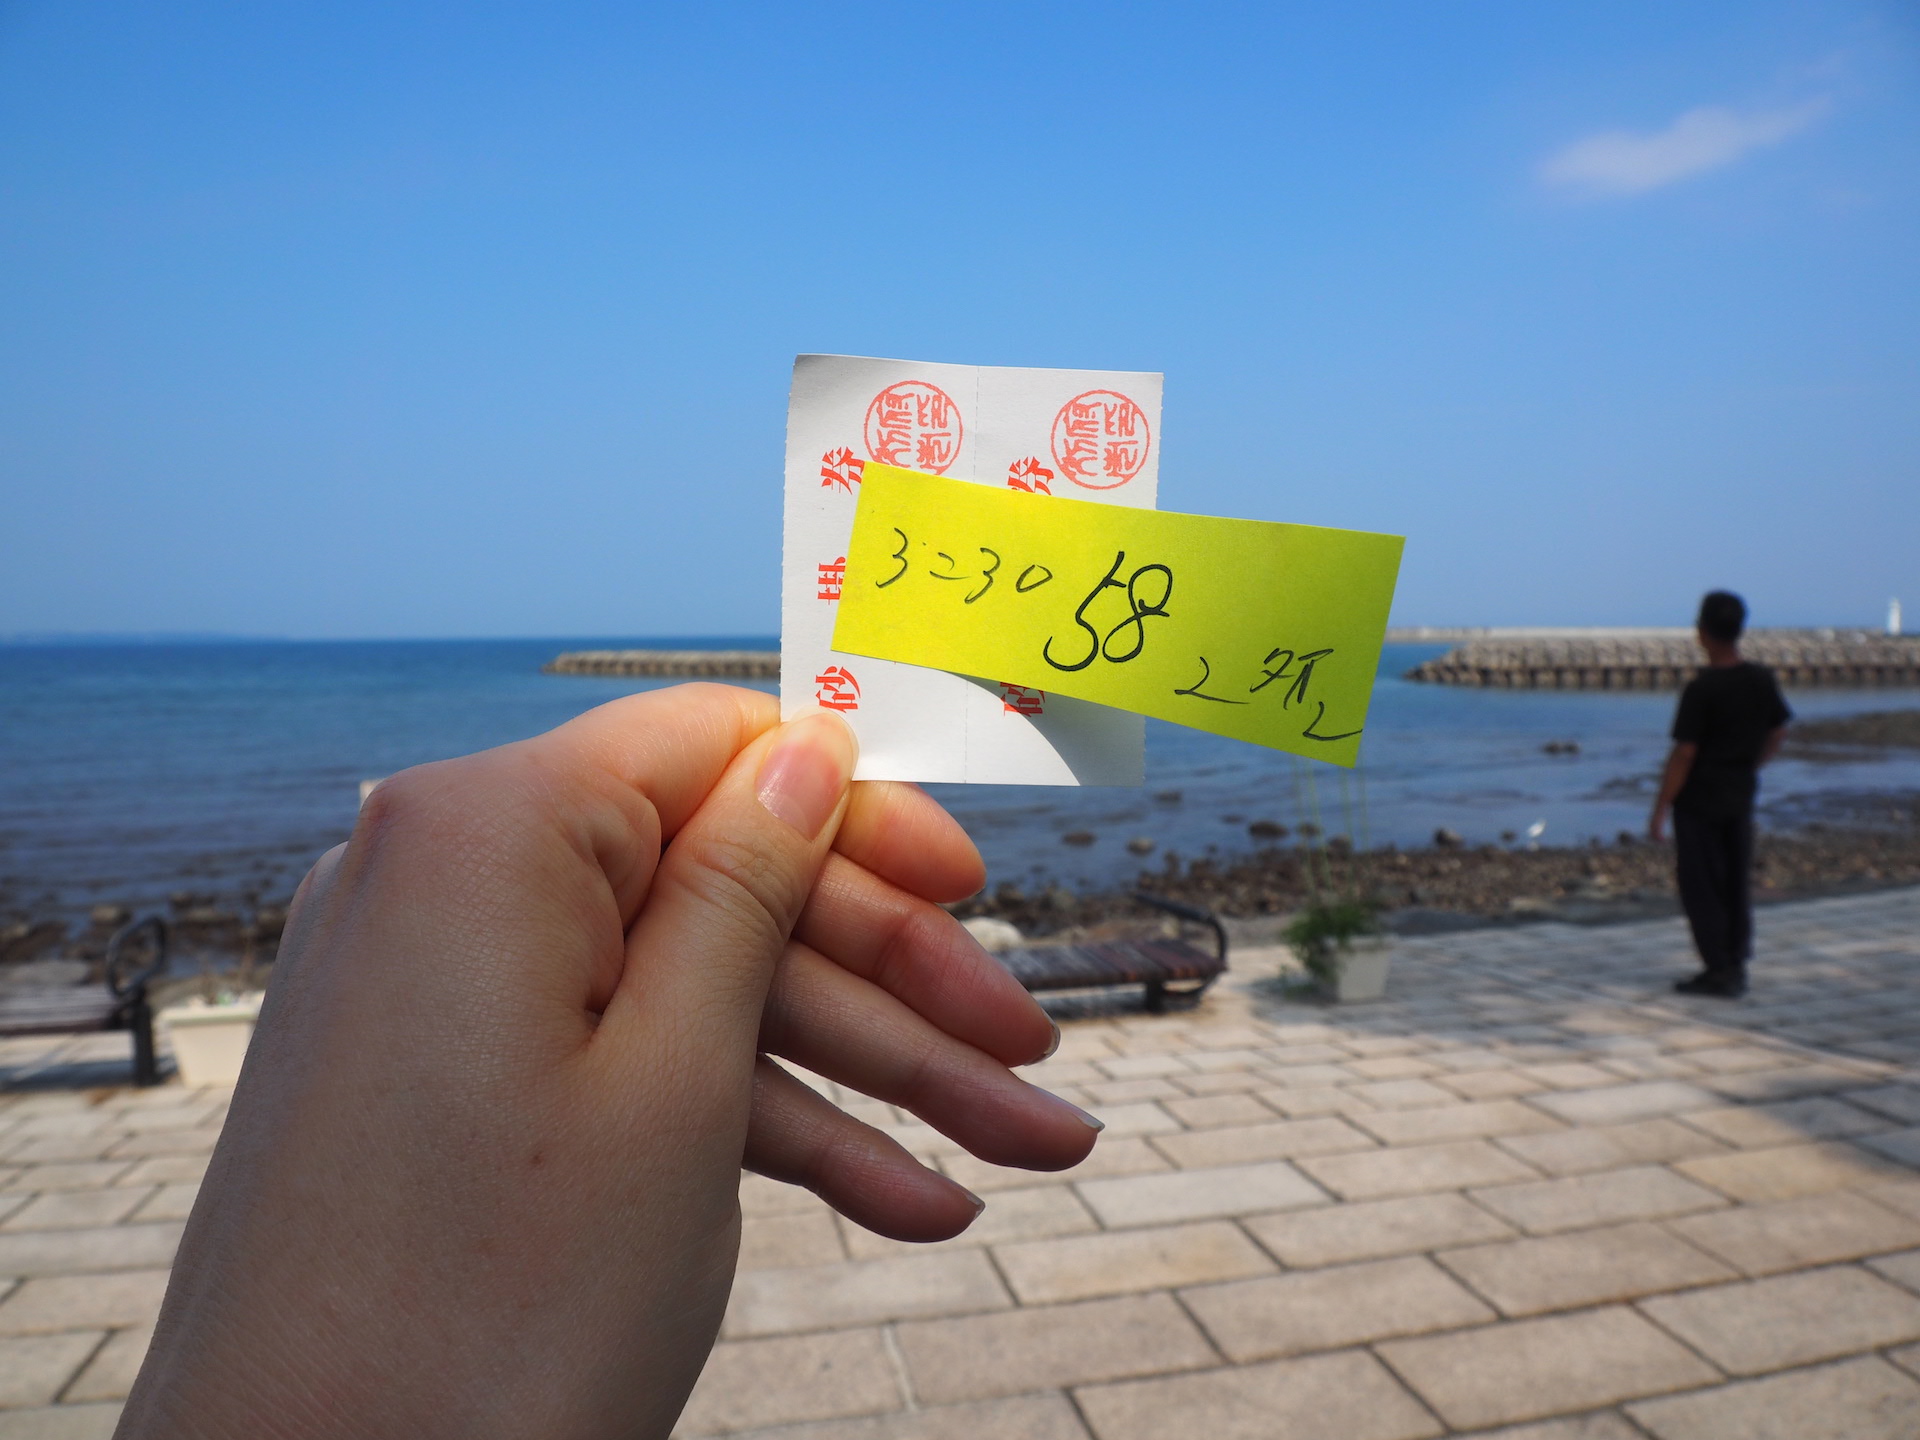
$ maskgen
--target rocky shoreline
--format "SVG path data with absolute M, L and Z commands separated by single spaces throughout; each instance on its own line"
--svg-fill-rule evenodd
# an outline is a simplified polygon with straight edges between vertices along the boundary
M 1159 870 L 1143 870 L 1132 888 L 1208 908 L 1250 934 L 1278 928 L 1256 922 L 1285 916 L 1319 894 L 1359 895 L 1381 905 L 1389 929 L 1412 931 L 1546 920 L 1591 924 L 1677 913 L 1672 847 L 1625 835 L 1615 845 L 1576 847 L 1461 846 L 1450 837 L 1428 848 L 1355 851 L 1341 844 L 1274 846 L 1230 861 L 1169 857 Z M 1754 895 L 1760 903 L 1920 883 L 1920 804 L 1911 803 L 1888 825 L 1832 827 L 1817 823 L 1791 833 L 1762 833 L 1757 848 Z M 1122 890 L 1077 894 L 1058 886 L 1036 891 L 1005 883 L 951 909 L 963 918 L 989 917 L 1013 923 L 1026 937 L 1085 934 L 1154 915 Z

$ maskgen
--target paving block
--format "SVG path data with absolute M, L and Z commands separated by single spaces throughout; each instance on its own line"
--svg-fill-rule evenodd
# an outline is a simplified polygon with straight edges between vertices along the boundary
M 926 1403 L 940 1404 L 1216 1365 L 1218 1356 L 1170 1295 L 1158 1294 L 1022 1309 L 960 1319 L 904 1322 L 895 1333 L 916 1396 Z
M 1188 1066 L 1177 1056 L 1159 1054 L 1124 1055 L 1098 1059 L 1092 1063 L 1109 1079 L 1120 1080 L 1162 1077 L 1190 1073 Z
M 1597 1089 L 1563 1091 L 1529 1097 L 1528 1102 L 1573 1125 L 1607 1125 L 1720 1107 L 1724 1102 L 1716 1093 L 1685 1082 L 1667 1080 L 1617 1084 Z
M 737 1440 L 984 1440 L 1088 1440 L 1088 1433 L 1065 1395 L 1056 1393 L 1007 1398 L 962 1405 L 932 1407 L 863 1418 L 815 1422 L 753 1431 L 739 1436 Z
M 1870 1269 L 1916 1293 L 1920 1293 L 1920 1250 L 1912 1250 L 1898 1254 L 1891 1254 L 1869 1262 Z
M 1441 1068 L 1432 1062 L 1415 1056 L 1400 1055 L 1371 1057 L 1346 1062 L 1348 1068 L 1358 1076 L 1370 1081 L 1420 1078 L 1432 1074 Z
M 1528 1232 L 1539 1234 L 1687 1213 L 1724 1206 L 1726 1201 L 1719 1195 L 1660 1166 L 1640 1166 L 1625 1169 L 1475 1190 L 1471 1198 Z
M 1255 1092 L 1260 1100 L 1283 1115 L 1294 1118 L 1306 1118 L 1323 1115 L 1348 1115 L 1365 1112 L 1372 1108 L 1366 1101 L 1344 1089 L 1329 1085 L 1261 1089 Z
M 1188 1220 L 1268 1212 L 1327 1203 L 1327 1196 L 1286 1162 L 1274 1161 L 1260 1164 L 1176 1171 L 1171 1173 L 1081 1182 L 1076 1188 L 1104 1226 L 1115 1227 L 1165 1224 Z
M 984 1253 L 976 1248 L 786 1269 L 744 1271 L 737 1274 L 721 1334 L 728 1339 L 873 1324 L 913 1316 L 962 1314 L 1008 1307 L 1013 1303 Z
M 1308 1155 L 1376 1148 L 1373 1140 L 1343 1120 L 1329 1117 L 1275 1121 L 1269 1111 L 1265 1123 L 1157 1136 L 1152 1143 L 1182 1169 L 1199 1169 Z
M 103 1132 L 90 1136 L 46 1136 L 0 1139 L 0 1158 L 10 1165 L 24 1165 L 97 1162 L 107 1157 L 124 1138 L 117 1132 Z
M 1566 1062 L 1522 1067 L 1521 1073 L 1543 1086 L 1562 1091 L 1578 1091 L 1619 1084 L 1619 1077 L 1596 1065 L 1583 1062 Z
M 879 1329 L 869 1329 L 722 1343 L 714 1348 L 675 1429 L 675 1435 L 702 1435 L 793 1422 L 875 1414 L 902 1408 L 902 1396 Z
M 219 1131 L 207 1129 L 165 1131 L 128 1135 L 118 1140 L 103 1158 L 140 1158 L 160 1156 L 183 1156 L 210 1155 L 218 1139 Z
M 1570 1175 L 1644 1164 L 1653 1164 L 1723 1152 L 1726 1145 L 1680 1122 L 1663 1117 L 1614 1125 L 1565 1129 L 1557 1132 L 1503 1137 L 1500 1145 L 1549 1175 Z
M 992 1244 L 1089 1232 L 1099 1226 L 1069 1184 L 1055 1183 L 1023 1189 L 998 1191 L 985 1196 L 987 1206 L 964 1233 L 940 1244 L 935 1249 L 977 1248 Z M 897 1241 L 879 1236 L 843 1218 L 839 1226 L 850 1257 L 857 1259 L 926 1254 L 929 1248 L 926 1244 Z
M 827 1264 L 847 1258 L 834 1216 L 822 1208 L 817 1210 L 743 1219 L 738 1266 L 740 1271 Z
M 197 1199 L 201 1186 L 199 1182 L 158 1185 L 131 1218 L 137 1222 L 187 1220 Z
M 1861 1138 L 1860 1144 L 1909 1169 L 1920 1169 L 1920 1127 L 1910 1127 Z
M 115 1331 L 61 1397 L 66 1402 L 111 1400 L 120 1402 L 128 1395 L 152 1341 L 153 1329 L 148 1325 Z
M 0 1234 L 0 1275 L 30 1276 L 145 1268 L 171 1264 L 183 1226 L 176 1222 Z
M 147 1158 L 136 1162 L 112 1183 L 124 1185 L 140 1185 L 186 1183 L 199 1183 L 204 1177 L 210 1160 L 210 1156 L 169 1156 Z M 809 1199 L 814 1198 L 804 1192 L 800 1192 Z M 765 1181 L 770 1186 L 777 1182 Z
M 1688 1395 L 1641 1402 L 1627 1407 L 1631 1415 L 1658 1440 L 1910 1440 L 1920 1433 L 1920 1384 L 1877 1357 L 1862 1358 L 1718 1387 Z
M 1830 1141 L 1740 1152 L 1676 1162 L 1673 1168 L 1734 1198 L 1751 1202 L 1763 1202 L 1845 1188 L 1863 1188 L 1907 1177 L 1908 1171 L 1893 1161 L 1844 1141 Z
M 1096 1104 L 1088 1107 L 1103 1122 L 1102 1143 L 1115 1138 L 1162 1134 L 1178 1131 L 1183 1128 L 1176 1119 L 1158 1104 L 1149 1100 L 1123 1104 Z
M 1775 1276 L 1642 1301 L 1640 1309 L 1733 1375 L 1753 1375 L 1920 1339 L 1920 1298 L 1866 1271 L 1848 1266 Z
M 96 1189 L 115 1183 L 134 1163 L 126 1161 L 92 1161 L 74 1163 L 39 1165 L 25 1168 L 12 1175 L 0 1189 L 10 1192 L 44 1193 L 52 1191 Z
M 1298 1269 L 1425 1251 L 1504 1238 L 1515 1232 L 1504 1222 L 1462 1196 L 1445 1193 L 1362 1202 L 1245 1220 L 1245 1228 L 1284 1264 Z
M 1210 1129 L 1218 1127 L 1239 1127 L 1263 1123 L 1274 1120 L 1274 1112 L 1250 1094 L 1242 1092 L 1210 1094 L 1204 1097 L 1164 1101 L 1163 1107 L 1189 1129 Z
M 1116 1232 L 996 1246 L 993 1257 L 1022 1305 L 1048 1304 L 1266 1274 L 1274 1270 L 1273 1262 L 1236 1226 L 1223 1220 Z
M 0 1440 L 111 1440 L 117 1427 L 122 1406 L 118 1402 L 98 1404 L 63 1404 L 41 1408 L 0 1411 Z
M 51 1404 L 106 1337 L 98 1330 L 17 1336 L 0 1339 L 0 1408 L 40 1406 Z
M 1406 1146 L 1360 1153 L 1304 1158 L 1298 1163 L 1307 1173 L 1345 1200 L 1361 1200 L 1396 1195 L 1448 1190 L 1533 1178 L 1536 1172 L 1484 1140 L 1471 1140 L 1431 1145 Z
M 1902 1125 L 1920 1125 L 1920 1087 L 1901 1084 L 1893 1084 L 1849 1091 L 1843 1096 L 1847 1102 L 1867 1109 Z
M 1726 1261 L 1750 1277 L 1862 1258 L 1920 1244 L 1920 1223 L 1849 1192 L 1833 1192 L 1759 1205 L 1748 1205 L 1670 1221 L 1670 1228 L 1695 1245 Z
M 1457 1097 L 1451 1092 L 1423 1079 L 1399 1079 L 1352 1085 L 1349 1092 L 1376 1109 L 1411 1109 L 1458 1104 Z
M 1528 1105 L 1510 1099 L 1472 1103 L 1438 1106 L 1415 1110 L 1385 1110 L 1354 1117 L 1353 1123 L 1390 1146 L 1562 1130 L 1560 1123 Z
M 1426 1258 L 1414 1256 L 1192 1288 L 1181 1291 L 1181 1298 L 1226 1356 L 1237 1363 L 1334 1349 L 1386 1338 L 1479 1324 L 1495 1318 L 1494 1313 Z
M 1641 1223 L 1443 1251 L 1434 1258 L 1511 1317 L 1582 1307 L 1737 1278 L 1731 1269 L 1653 1224 Z
M 1777 1103 L 1735 1106 L 1689 1113 L 1687 1123 L 1741 1149 L 1756 1149 L 1782 1146 L 1820 1139 L 1837 1139 L 1889 1130 L 1893 1125 L 1884 1117 L 1832 1097 L 1813 1097 Z
M 127 1271 L 109 1273 L 43 1276 L 27 1279 L 0 1303 L 0 1335 L 46 1333 L 77 1329 L 105 1330 L 149 1324 L 157 1314 L 167 1284 L 167 1270 Z
M 1506 1323 L 1498 1327 L 1385 1342 L 1377 1352 L 1422 1398 L 1455 1428 L 1488 1427 L 1592 1409 L 1713 1382 L 1720 1378 L 1710 1366 L 1641 1316 L 1623 1307 L 1608 1308 Z
M 1470 1440 L 1645 1440 L 1645 1433 L 1612 1409 L 1576 1417 L 1476 1433 Z
M 152 1196 L 152 1190 L 129 1187 L 89 1190 L 62 1190 L 39 1195 L 7 1217 L 0 1230 L 11 1231 L 62 1229 L 82 1229 L 112 1225 L 130 1215 Z
M 1534 1093 L 1546 1087 L 1540 1082 L 1514 1069 L 1488 1069 L 1433 1076 L 1436 1083 L 1454 1091 L 1466 1099 L 1475 1101 L 1517 1097 Z
M 1858 1089 L 1865 1077 L 1857 1070 L 1828 1065 L 1809 1064 L 1783 1067 L 1779 1069 L 1703 1078 L 1700 1085 L 1728 1099 L 1751 1102 L 1773 1102 L 1814 1095 Z
M 1420 1440 L 1442 1433 L 1442 1428 L 1378 1361 L 1363 1352 L 1348 1352 L 1195 1374 L 1085 1387 L 1075 1395 L 1098 1440 L 1163 1440 L 1190 1436 L 1218 1440 L 1398 1440 Z
M 1154 1102 L 1183 1099 L 1189 1093 L 1169 1079 L 1152 1078 L 1117 1081 L 1097 1081 L 1073 1088 L 1082 1097 L 1078 1103 L 1100 1109 L 1119 1107 L 1138 1102 Z

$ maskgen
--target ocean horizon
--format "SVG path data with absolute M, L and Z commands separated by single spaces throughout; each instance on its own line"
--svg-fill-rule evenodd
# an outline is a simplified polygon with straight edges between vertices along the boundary
M 681 682 L 667 679 L 542 675 L 540 666 L 565 649 L 778 648 L 772 635 L 547 637 L 457 640 L 71 640 L 0 645 L 0 916 L 78 919 L 102 900 L 156 909 L 181 890 L 236 906 L 284 900 L 315 857 L 350 832 L 362 780 L 535 734 L 614 697 Z M 1137 789 L 929 785 L 980 844 L 992 881 L 1061 884 L 1078 891 L 1118 886 L 1166 864 L 1165 856 L 1230 858 L 1258 847 L 1249 825 L 1314 823 L 1363 845 L 1428 843 L 1441 826 L 1478 845 L 1542 824 L 1542 844 L 1605 842 L 1642 828 L 1675 699 L 1671 694 L 1466 690 L 1406 682 L 1404 671 L 1448 646 L 1390 643 L 1383 652 L 1359 768 L 1352 772 L 1149 720 L 1146 786 Z M 1781 827 L 1845 810 L 1855 797 L 1920 790 L 1920 756 L 1894 754 L 1818 762 L 1786 758 L 1766 773 L 1762 822 Z M 1802 717 L 1920 706 L 1920 691 L 1790 691 Z

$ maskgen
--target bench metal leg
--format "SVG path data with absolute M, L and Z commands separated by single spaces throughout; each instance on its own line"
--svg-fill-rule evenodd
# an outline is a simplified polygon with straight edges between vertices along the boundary
M 1166 984 L 1164 980 L 1152 980 L 1145 983 L 1145 1008 L 1149 1013 L 1160 1014 L 1165 1012 L 1167 1007 L 1167 999 Z
M 154 1087 L 160 1083 L 154 1041 L 152 1012 L 143 988 L 133 999 L 128 1011 L 128 1022 L 133 1042 L 133 1073 L 135 1086 Z

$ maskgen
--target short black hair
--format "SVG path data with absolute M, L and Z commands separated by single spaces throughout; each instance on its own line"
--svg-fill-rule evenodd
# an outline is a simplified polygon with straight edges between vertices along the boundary
M 1707 594 L 1702 600 L 1697 621 L 1697 628 L 1708 637 L 1726 643 L 1738 640 L 1744 628 L 1748 612 L 1744 601 L 1735 593 L 1724 591 L 1715 591 Z

